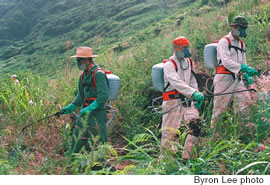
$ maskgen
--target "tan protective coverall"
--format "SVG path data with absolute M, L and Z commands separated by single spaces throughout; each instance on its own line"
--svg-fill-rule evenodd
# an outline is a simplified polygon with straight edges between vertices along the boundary
M 217 57 L 218 63 L 221 59 L 221 64 L 226 68 L 235 74 L 235 80 L 231 74 L 216 74 L 214 78 L 214 93 L 224 93 L 236 91 L 247 90 L 247 87 L 245 86 L 243 81 L 238 78 L 241 67 L 241 64 L 247 64 L 245 52 L 237 51 L 232 47 L 229 51 L 229 46 L 228 42 L 224 37 L 218 42 L 217 51 Z M 214 106 L 212 116 L 212 120 L 216 120 L 220 114 L 225 112 L 228 105 L 233 98 L 235 98 L 237 107 L 239 112 L 245 115 L 241 116 L 241 120 L 249 120 L 247 109 L 249 103 L 251 103 L 251 98 L 249 92 L 243 92 L 239 93 L 231 94 L 220 96 L 214 96 Z M 230 32 L 227 36 L 230 40 L 232 46 L 236 46 L 241 48 L 241 43 L 233 38 L 232 34 Z M 244 50 L 246 50 L 245 47 L 244 45 Z
M 169 81 L 170 85 L 167 89 L 166 92 L 174 90 L 177 90 L 187 98 L 191 98 L 194 92 L 197 91 L 198 87 L 196 80 L 194 76 L 191 72 L 191 67 L 190 63 L 188 59 L 184 59 L 181 61 L 182 67 L 187 70 L 184 70 L 181 68 L 180 63 L 174 54 L 170 59 L 174 59 L 177 65 L 178 71 L 176 72 L 175 68 L 173 63 L 169 61 L 164 64 L 164 72 L 165 88 Z M 192 107 L 185 107 L 181 105 L 176 108 L 172 110 L 167 114 L 164 114 L 162 118 L 162 133 L 161 144 L 163 147 L 170 148 L 177 129 L 179 128 L 183 119 L 188 122 L 192 119 L 199 119 L 199 114 L 198 110 L 194 106 L 194 102 L 192 102 Z M 167 111 L 181 103 L 181 99 L 175 99 L 173 100 L 163 101 L 162 108 L 163 108 L 163 112 Z

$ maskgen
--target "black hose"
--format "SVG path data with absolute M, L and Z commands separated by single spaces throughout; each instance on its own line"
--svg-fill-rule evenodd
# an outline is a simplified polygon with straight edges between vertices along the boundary
M 158 100 L 162 99 L 162 96 L 155 98 L 152 100 L 152 112 L 154 112 L 154 114 L 159 114 L 163 115 L 168 113 L 179 106 L 183 104 L 182 103 L 186 102 L 184 101 L 180 102 L 179 104 L 172 108 L 167 111 L 163 112 L 161 112 L 157 110 L 159 108 L 155 108 L 155 102 Z M 256 90 L 252 88 L 252 89 L 243 90 L 239 91 L 230 92 L 226 93 L 220 93 L 209 95 L 203 95 L 206 97 L 211 97 L 225 95 L 230 94 L 239 93 L 247 91 L 250 91 L 257 92 Z M 191 100 L 193 100 L 193 98 L 189 98 L 191 99 L 186 99 L 186 101 Z M 204 102 L 206 100 L 205 98 Z
M 210 97 L 219 96 L 224 95 L 238 93 L 249 91 L 258 92 L 256 90 L 252 88 L 252 89 L 243 90 L 239 91 L 235 91 L 226 93 L 219 93 L 211 95 L 205 95 L 203 96 Z
M 189 100 L 192 100 L 192 98 L 188 99 L 186 99 L 186 101 L 182 101 L 174 107 L 168 110 L 169 111 L 162 112 L 158 111 L 156 107 L 155 109 L 155 103 L 158 99 L 159 100 L 163 98 L 161 95 L 160 97 L 154 98 L 152 101 L 152 112 L 154 112 L 154 114 L 159 114 L 163 115 L 168 113 L 179 106 L 183 104 L 183 103 Z
M 36 121 L 37 122 L 34 122 L 24 127 L 23 128 L 21 132 L 22 132 L 27 128 L 36 123 L 49 118 L 55 116 L 59 117 L 59 116 L 65 112 L 62 111 L 60 111 L 54 114 L 41 119 Z

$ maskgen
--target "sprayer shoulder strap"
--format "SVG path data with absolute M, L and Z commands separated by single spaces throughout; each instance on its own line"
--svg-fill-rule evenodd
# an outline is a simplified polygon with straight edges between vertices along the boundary
M 96 68 L 93 72 L 92 75 L 93 83 L 93 87 L 96 88 L 96 82 L 95 75 L 96 71 L 101 70 L 100 68 Z
M 100 69 L 102 68 L 96 68 L 92 74 L 93 83 L 93 87 L 96 88 L 96 80 L 95 75 L 98 70 L 102 71 L 104 74 L 106 78 L 107 84 L 108 82 L 108 80 L 107 75 L 112 73 L 110 72 L 112 71 L 104 70 Z
M 167 59 L 162 61 L 164 62 L 162 63 L 165 63 L 169 61 L 171 61 L 173 64 L 177 73 L 178 69 L 176 62 L 174 61 L 176 60 L 171 59 Z M 188 59 L 190 63 L 191 68 L 190 66 L 191 73 L 194 75 L 195 79 L 196 77 L 196 73 L 192 70 L 193 68 L 193 62 L 191 58 L 188 58 Z M 165 92 L 170 85 L 169 81 L 167 85 L 163 90 Z
M 227 40 L 228 44 L 229 51 L 232 49 L 230 48 L 236 49 L 234 50 L 238 53 L 239 50 L 241 53 L 246 52 L 244 49 L 244 45 L 245 47 L 243 40 L 240 40 L 241 48 L 240 48 L 236 46 L 232 46 L 231 43 L 230 38 L 226 36 L 224 37 L 223 38 Z M 219 61 L 219 65 L 221 65 L 221 58 Z
M 192 74 L 194 72 L 193 69 L 193 62 L 191 58 L 188 58 L 190 63 L 191 69 L 190 67 Z
M 241 48 L 237 47 L 238 46 L 233 46 L 231 45 L 231 41 L 229 37 L 225 36 L 226 37 L 222 37 L 227 40 L 228 44 L 229 52 L 231 49 L 231 48 L 235 49 L 235 50 L 237 53 L 237 55 L 239 50 L 241 53 L 246 52 L 244 49 L 244 45 L 245 47 L 243 40 L 240 40 Z M 230 73 L 227 74 L 231 74 L 234 80 L 235 78 L 235 74 L 231 72 L 227 69 L 224 67 L 225 69 L 226 70 L 230 72 Z M 220 58 L 219 63 L 219 65 L 221 65 L 221 61 L 222 62 Z
M 96 82 L 95 75 L 96 71 L 101 70 L 103 69 L 97 68 L 92 72 L 92 74 L 93 84 L 92 84 L 95 89 L 96 87 Z M 82 86 L 83 87 L 86 85 L 88 84 L 83 83 L 83 79 L 86 72 L 83 72 L 80 77 Z M 88 74 L 87 72 L 86 76 Z
M 192 59 L 190 57 L 189 59 L 191 66 L 191 72 L 195 78 L 195 79 L 198 84 L 198 79 L 197 75 L 193 69 L 193 65 L 194 67 Z
M 195 71 L 193 71 L 193 62 L 191 58 L 189 58 L 189 59 L 191 66 L 191 72 L 194 76 L 196 79 L 197 80 Z
M 83 89 L 86 84 L 84 82 L 83 84 L 83 79 L 85 75 L 85 73 L 86 73 L 87 76 L 88 72 L 83 72 L 80 76 L 80 78 L 81 84 Z
M 176 64 L 175 60 L 171 59 L 166 59 L 164 60 L 163 61 L 164 65 L 165 63 L 171 61 L 173 64 L 175 68 L 176 73 L 178 70 L 177 64 Z M 164 93 L 166 90 L 170 85 L 169 81 L 168 84 L 166 86 L 163 90 Z
M 231 48 L 235 49 L 238 54 L 238 51 L 242 52 L 241 53 L 245 52 L 244 48 L 244 44 L 243 40 L 240 40 L 241 48 L 237 47 L 238 46 L 233 46 L 232 47 L 231 42 L 229 38 L 230 37 L 224 36 L 226 37 L 222 37 L 227 40 L 228 44 L 229 50 L 231 50 Z
M 178 68 L 175 60 L 173 59 L 167 59 L 169 60 L 164 60 L 163 63 L 165 63 L 169 61 L 171 61 L 173 64 L 177 73 L 178 69 Z M 188 58 L 188 59 L 190 63 L 191 68 L 190 68 L 192 72 L 193 66 L 193 62 L 191 58 Z
M 176 64 L 175 60 L 171 59 L 166 59 L 164 60 L 163 61 L 164 64 L 170 61 L 171 62 L 172 62 L 175 68 L 176 73 L 178 70 L 177 64 Z
M 80 79 L 81 83 L 83 83 L 83 79 L 84 75 L 85 72 L 84 72 L 80 75 Z

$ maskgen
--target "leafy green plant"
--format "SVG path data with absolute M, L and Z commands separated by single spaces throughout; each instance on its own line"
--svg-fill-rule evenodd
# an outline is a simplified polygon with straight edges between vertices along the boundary
M 97 141 L 95 138 L 90 144 L 89 142 L 91 150 L 90 152 L 86 151 L 85 150 L 79 153 L 74 154 L 71 172 L 72 171 L 73 174 L 81 174 L 81 173 L 90 175 L 99 174 L 111 174 L 110 170 L 112 166 L 108 165 L 108 161 L 109 163 L 111 158 L 116 157 L 117 157 L 117 153 L 115 149 L 109 144 L 105 144 L 101 145 L 101 144 L 97 145 Z
M 210 125 L 212 108 L 210 103 L 204 109 L 202 113 L 202 127 L 204 134 L 198 150 L 198 157 L 184 163 L 181 156 L 184 140 L 185 128 L 181 128 L 180 140 L 176 143 L 177 152 L 167 151 L 164 160 L 159 160 L 161 146 L 159 128 L 161 120 L 161 115 L 153 115 L 150 107 L 152 98 L 160 95 L 151 88 L 151 69 L 153 65 L 161 62 L 172 55 L 171 42 L 175 37 L 182 35 L 189 39 L 194 59 L 196 64 L 202 62 L 202 53 L 204 45 L 222 37 L 230 31 L 228 23 L 236 15 L 245 15 L 250 22 L 249 35 L 244 41 L 248 49 L 247 56 L 248 63 L 256 68 L 264 62 L 270 47 L 266 43 L 266 34 L 269 23 L 267 6 L 258 0 L 248 1 L 232 1 L 225 7 L 220 1 L 212 3 L 211 6 L 201 9 L 199 1 L 194 2 L 189 7 L 176 10 L 177 6 L 164 3 L 172 9 L 171 14 L 168 18 L 160 20 L 168 16 L 163 13 L 156 17 L 149 11 L 145 14 L 139 14 L 144 11 L 145 2 L 124 11 L 125 2 L 120 6 L 105 12 L 112 18 L 83 16 L 79 10 L 75 1 L 68 5 L 60 1 L 54 6 L 45 6 L 48 12 L 58 13 L 43 19 L 39 19 L 40 23 L 33 28 L 37 40 L 29 35 L 30 42 L 15 42 L 13 46 L 0 51 L 0 55 L 7 54 L 12 51 L 15 56 L 0 62 L 0 70 L 16 72 L 21 82 L 21 86 L 14 86 L 9 73 L 2 75 L 0 79 L 0 137 L 1 141 L 0 154 L 0 173 L 7 174 L 137 174 L 172 174 L 176 175 L 189 174 L 269 174 L 269 149 L 267 140 L 269 136 L 269 104 L 268 99 L 258 101 L 258 105 L 253 108 L 250 117 L 256 131 L 250 135 L 250 127 L 241 130 L 235 108 L 226 113 L 223 121 L 219 124 L 223 139 L 215 137 Z M 95 62 L 104 69 L 108 69 L 120 77 L 121 81 L 120 93 L 117 101 L 111 103 L 118 109 L 117 116 L 114 122 L 121 131 L 121 136 L 109 138 L 113 141 L 119 139 L 125 140 L 126 145 L 116 146 L 110 144 L 100 145 L 91 144 L 92 151 L 79 153 L 72 163 L 70 157 L 64 154 L 70 147 L 70 131 L 65 130 L 65 124 L 70 124 L 70 120 L 66 116 L 38 123 L 26 132 L 22 143 L 26 149 L 21 148 L 20 157 L 8 160 L 8 153 L 16 143 L 14 136 L 18 136 L 22 127 L 55 112 L 72 101 L 76 95 L 79 73 L 76 68 L 76 62 L 68 59 L 79 45 L 90 45 L 99 56 Z M 44 146 L 44 142 L 48 137 L 48 131 L 52 136 L 53 130 L 62 138 L 57 149 L 52 149 L 49 153 Z M 83 23 L 65 25 L 71 30 L 60 37 L 62 28 L 59 23 L 70 21 L 73 14 L 82 19 Z M 99 0 L 95 2 L 102 8 L 98 10 L 87 9 L 87 14 L 106 9 Z M 52 27 L 59 36 L 53 37 L 53 33 L 45 30 Z M 156 1 L 152 6 L 145 6 L 150 9 L 165 1 Z M 60 12 L 66 8 L 70 12 L 65 16 Z M 36 136 L 40 136 L 46 135 L 40 143 Z M 23 71 L 17 73 L 17 69 L 23 70 L 28 69 L 33 71 Z M 263 150 L 259 150 L 260 144 L 264 144 Z M 94 19 L 95 23 L 85 19 Z M 153 25 L 151 20 L 159 22 Z M 43 22 L 49 27 L 42 27 Z M 72 25 L 77 28 L 72 32 Z M 181 24 L 177 23 L 181 16 Z M 99 170 L 94 170 L 95 165 Z M 61 17 L 57 21 L 55 17 Z

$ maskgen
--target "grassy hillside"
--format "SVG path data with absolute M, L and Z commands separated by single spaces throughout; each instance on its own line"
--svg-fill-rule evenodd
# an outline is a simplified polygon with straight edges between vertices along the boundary
M 247 17 L 250 24 L 247 37 L 244 41 L 248 50 L 247 56 L 248 64 L 264 71 L 269 70 L 269 25 L 270 5 L 269 1 L 252 0 L 247 2 L 246 0 L 232 1 L 225 5 L 225 1 L 203 0 L 191 4 L 187 7 L 178 10 L 166 18 L 148 26 L 118 42 L 105 45 L 103 41 L 97 42 L 98 57 L 96 62 L 120 77 L 121 85 L 119 99 L 110 103 L 118 110 L 115 120 L 108 126 L 109 138 L 109 143 L 101 146 L 92 145 L 93 151 L 89 153 L 79 153 L 75 161 L 71 162 L 68 156 L 64 154 L 70 143 L 69 127 L 65 128 L 66 124 L 73 123 L 68 115 L 39 122 L 26 130 L 22 139 L 18 139 L 21 128 L 55 112 L 72 101 L 75 97 L 79 72 L 76 68 L 72 68 L 70 61 L 52 77 L 48 77 L 42 74 L 21 71 L 17 74 L 23 85 L 14 87 L 10 78 L 11 73 L 6 73 L 0 77 L 0 133 L 1 137 L 0 158 L 0 174 L 239 174 L 243 175 L 252 174 L 270 174 L 269 167 L 270 155 L 270 123 L 269 100 L 270 82 L 269 76 L 262 76 L 256 80 L 258 93 L 253 95 L 254 104 L 251 105 L 250 123 L 244 126 L 239 124 L 237 110 L 233 108 L 225 114 L 227 115 L 218 130 L 221 136 L 217 137 L 215 132 L 210 128 L 211 110 L 210 102 L 201 113 L 203 121 L 203 134 L 200 146 L 199 157 L 184 164 L 181 158 L 183 147 L 183 139 L 186 133 L 186 128 L 179 129 L 177 152 L 166 156 L 165 161 L 158 162 L 160 147 L 160 127 L 161 116 L 152 114 L 150 107 L 152 98 L 159 94 L 151 88 L 151 69 L 153 65 L 172 55 L 171 40 L 177 36 L 184 35 L 189 38 L 194 60 L 201 70 L 205 70 L 202 65 L 203 49 L 204 45 L 212 42 L 228 33 L 230 29 L 227 23 L 236 15 L 243 15 Z M 63 57 L 67 57 L 75 53 L 76 44 L 72 49 L 65 52 Z M 39 62 L 49 65 L 47 58 L 41 58 Z M 96 163 L 102 167 L 97 170 L 91 169 Z M 10 154 L 17 148 L 15 157 Z
M 6 72 L 23 69 L 27 69 L 39 72 L 48 71 L 54 74 L 59 67 L 66 62 L 66 56 L 71 54 L 70 50 L 74 51 L 75 48 L 82 45 L 91 46 L 95 52 L 102 52 L 120 43 L 133 34 L 158 21 L 176 12 L 180 8 L 184 7 L 195 0 L 163 1 L 165 0 L 130 0 L 126 1 L 120 0 L 105 0 L 101 1 L 97 0 L 83 0 L 79 1 L 67 0 L 48 1 L 38 0 L 28 0 L 26 1 L 17 1 L 16 6 L 12 6 L 0 20 L 0 72 Z

